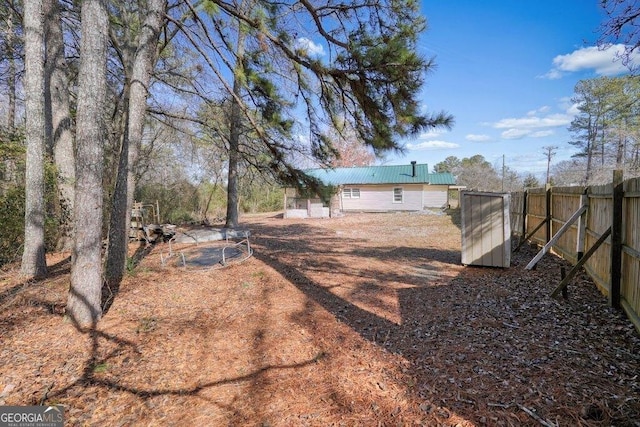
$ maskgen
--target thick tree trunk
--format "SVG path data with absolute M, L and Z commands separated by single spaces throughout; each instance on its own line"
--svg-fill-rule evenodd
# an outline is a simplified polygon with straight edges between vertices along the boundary
M 7 20 L 8 25 L 7 32 L 7 39 L 8 73 L 7 79 L 8 91 L 8 98 L 7 127 L 12 133 L 15 128 L 16 104 L 16 93 L 17 69 L 15 59 L 14 42 L 15 44 L 15 30 L 13 27 L 13 20 L 10 16 Z
M 127 194 L 130 144 L 129 137 L 129 121 L 130 87 L 128 83 L 124 91 L 124 100 L 125 122 L 120 147 L 114 192 L 111 202 L 111 208 L 109 220 L 107 256 L 105 267 L 105 279 L 110 291 L 109 295 L 116 291 L 123 277 L 126 266 L 126 261 L 128 254 L 128 224 L 130 224 L 130 215 L 127 209 Z M 112 301 L 105 301 L 108 306 Z
M 228 170 L 227 203 L 227 208 L 225 228 L 238 228 L 238 208 L 239 200 L 238 177 L 239 149 L 239 127 L 233 117 L 239 117 L 233 111 L 238 109 L 235 100 L 232 109 L 232 116 L 230 136 L 230 144 Z
M 241 87 L 242 62 L 244 57 L 245 47 L 245 33 L 239 25 L 236 58 L 236 68 L 234 72 L 233 92 L 230 123 L 229 153 L 228 176 L 227 209 L 225 228 L 238 228 L 239 191 L 238 184 L 238 166 L 240 158 L 239 147 L 240 133 L 241 129 L 242 113 L 237 100 L 241 95 Z
M 75 162 L 72 131 L 71 126 L 69 92 L 69 83 L 66 71 L 66 62 L 64 54 L 64 44 L 61 23 L 60 8 L 58 0 L 44 0 L 45 28 L 46 55 L 45 66 L 46 131 L 48 148 L 53 157 L 57 173 L 58 198 L 60 210 L 59 215 L 60 236 L 56 247 L 57 251 L 71 251 L 73 244 L 73 214 L 74 200 Z
M 16 61 L 16 54 L 14 47 L 17 40 L 14 19 L 11 15 L 7 17 L 6 42 L 6 52 L 8 64 L 7 69 L 7 89 L 8 93 L 7 116 L 7 129 L 11 135 L 15 132 L 16 113 L 17 68 Z M 4 160 L 4 174 L 3 178 L 6 183 L 10 185 L 18 185 L 19 181 L 17 167 L 15 159 L 10 158 Z
M 75 228 L 71 275 L 71 284 L 67 304 L 67 313 L 77 326 L 81 328 L 95 325 L 101 316 L 102 265 L 101 258 L 103 206 L 103 155 L 105 138 L 102 125 L 106 95 L 106 63 L 108 24 L 107 11 L 103 0 L 83 0 L 81 8 L 81 31 L 80 64 L 78 79 L 77 129 L 76 133 L 77 151 L 75 199 Z
M 117 286 L 124 274 L 126 262 L 131 209 L 133 205 L 135 186 L 135 169 L 143 135 L 148 89 L 151 73 L 157 57 L 157 47 L 159 34 L 164 21 L 165 0 L 149 0 L 148 5 L 148 10 L 138 38 L 138 46 L 134 56 L 128 86 L 128 97 L 126 105 L 126 122 L 120 155 L 116 182 L 112 204 L 109 232 L 109 246 L 106 267 L 106 278 L 110 286 Z
M 25 73 L 26 143 L 27 147 L 26 160 L 25 217 L 24 249 L 22 258 L 21 273 L 30 276 L 41 276 L 47 273 L 45 254 L 44 229 L 44 173 L 45 131 L 44 100 L 42 96 L 44 89 L 44 48 L 42 0 L 26 0 L 24 6 L 25 52 Z

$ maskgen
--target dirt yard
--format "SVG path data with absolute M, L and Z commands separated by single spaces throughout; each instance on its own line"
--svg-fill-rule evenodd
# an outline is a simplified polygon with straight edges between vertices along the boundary
M 161 260 L 169 252 L 166 244 L 155 245 L 126 277 L 107 313 L 94 331 L 80 334 L 63 316 L 69 280 L 68 254 L 51 254 L 48 279 L 21 283 L 15 268 L 0 275 L 0 405 L 63 404 L 68 425 L 151 426 L 385 426 L 390 425 L 463 426 L 640 426 L 640 336 L 622 314 L 607 307 L 605 299 L 582 274 L 570 284 L 568 301 L 548 297 L 559 281 L 562 261 L 547 254 L 533 272 L 523 268 L 536 252 L 527 248 L 515 254 L 509 270 L 460 266 L 460 231 L 454 216 L 419 213 L 405 214 L 356 214 L 328 220 L 291 220 L 275 214 L 242 217 L 243 226 L 252 231 L 253 258 L 222 269 L 182 268 L 175 256 L 163 267 Z

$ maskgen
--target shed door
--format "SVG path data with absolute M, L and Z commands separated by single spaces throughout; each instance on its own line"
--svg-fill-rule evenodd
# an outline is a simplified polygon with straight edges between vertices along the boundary
M 503 267 L 509 267 L 511 249 L 509 211 L 509 194 L 500 193 L 462 192 L 461 198 L 462 218 L 462 263 L 466 265 L 473 265 Z

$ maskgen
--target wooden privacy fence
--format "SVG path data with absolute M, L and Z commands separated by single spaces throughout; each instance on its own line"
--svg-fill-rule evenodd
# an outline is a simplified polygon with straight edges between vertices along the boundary
M 582 187 L 554 187 L 538 188 L 511 194 L 510 216 L 512 233 L 522 241 L 528 240 L 551 250 L 566 259 L 578 268 L 583 267 L 599 288 L 609 299 L 612 306 L 623 308 L 640 332 L 640 177 L 622 181 L 622 172 L 616 171 L 612 183 L 598 186 Z M 569 281 L 570 277 L 553 292 L 558 293 Z M 584 205 L 583 214 L 579 212 Z

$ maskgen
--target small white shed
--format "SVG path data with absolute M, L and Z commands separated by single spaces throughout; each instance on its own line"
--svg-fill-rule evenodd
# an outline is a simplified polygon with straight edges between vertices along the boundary
M 510 197 L 509 193 L 499 193 L 462 191 L 460 196 L 461 208 L 462 242 L 462 264 L 469 265 L 500 267 L 509 267 L 511 252 L 511 232 L 509 212 Z

